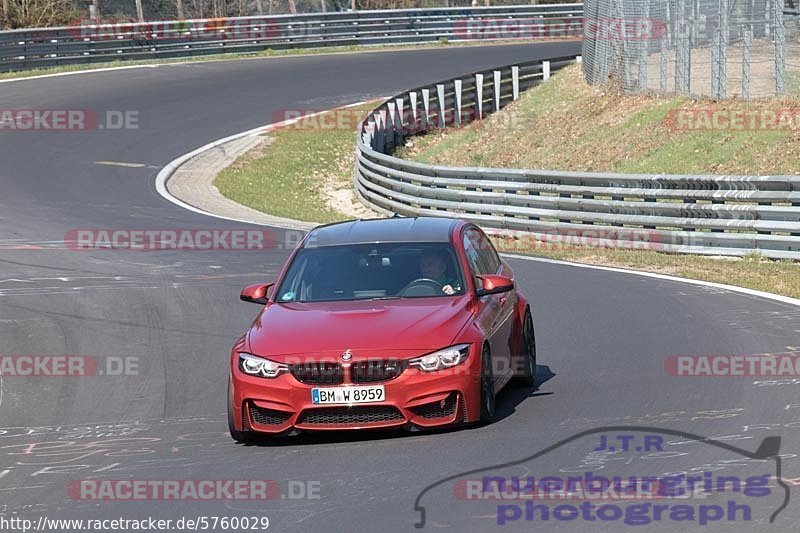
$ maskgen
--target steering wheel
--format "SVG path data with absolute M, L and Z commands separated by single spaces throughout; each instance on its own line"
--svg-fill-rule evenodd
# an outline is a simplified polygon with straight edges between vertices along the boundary
M 407 284 L 399 293 L 400 296 L 434 296 L 442 293 L 443 285 L 439 282 L 433 279 L 427 278 L 418 278 Z

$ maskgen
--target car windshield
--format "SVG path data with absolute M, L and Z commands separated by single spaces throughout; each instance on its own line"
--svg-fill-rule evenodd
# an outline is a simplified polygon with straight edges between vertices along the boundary
M 448 243 L 372 243 L 366 244 L 331 246 L 301 249 L 294 258 L 276 294 L 276 300 L 283 303 L 427 297 L 440 297 L 463 294 L 464 286 L 462 274 L 453 246 Z

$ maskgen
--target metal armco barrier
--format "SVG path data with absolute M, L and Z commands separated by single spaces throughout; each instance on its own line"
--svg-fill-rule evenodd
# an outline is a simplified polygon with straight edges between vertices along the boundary
M 252 53 L 268 49 L 276 50 L 313 47 L 429 43 L 445 39 L 449 41 L 582 37 L 583 4 L 565 4 L 462 8 L 363 11 L 137 23 L 122 21 L 99 25 L 77 22 L 73 26 L 37 29 L 24 29 L 0 32 L 0 72 L 65 65 L 127 60 L 185 57 L 224 53 Z
M 407 91 L 388 100 L 367 116 L 358 135 L 354 186 L 361 202 L 378 211 L 403 215 L 455 216 L 468 219 L 486 227 L 529 232 L 534 239 L 552 243 L 584 244 L 620 248 L 643 248 L 671 252 L 740 256 L 756 252 L 766 257 L 800 259 L 800 176 L 641 175 L 435 166 L 393 157 L 394 148 L 403 144 L 406 137 L 435 128 L 451 127 L 477 120 L 517 99 L 520 92 L 539 83 L 552 72 L 575 61 L 564 57 L 545 62 L 527 63 L 497 68 Z

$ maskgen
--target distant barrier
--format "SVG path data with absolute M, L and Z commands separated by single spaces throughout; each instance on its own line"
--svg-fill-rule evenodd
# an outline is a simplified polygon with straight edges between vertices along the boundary
M 0 32 L 0 72 L 35 68 L 125 60 L 187 57 L 225 53 L 253 53 L 269 49 L 277 50 L 335 46 L 357 46 L 430 43 L 442 40 L 453 41 L 582 37 L 582 3 L 500 7 L 452 8 L 340 12 L 308 14 L 138 23 L 122 20 L 99 24 L 78 22 L 66 27 L 16 30 Z

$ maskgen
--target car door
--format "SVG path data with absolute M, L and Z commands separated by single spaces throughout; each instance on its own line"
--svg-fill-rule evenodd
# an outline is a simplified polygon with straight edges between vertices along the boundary
M 516 291 L 511 291 L 495 295 L 498 303 L 499 311 L 496 336 L 498 348 L 497 353 L 503 356 L 504 370 L 502 374 L 504 378 L 509 379 L 513 376 L 514 368 L 513 364 L 514 348 L 513 342 L 514 314 L 517 304 Z M 479 242 L 479 251 L 482 258 L 482 264 L 486 265 L 485 273 L 505 276 L 511 278 L 513 273 L 508 265 L 502 261 L 490 240 L 479 228 L 474 228 Z
M 486 333 L 491 349 L 493 361 L 493 371 L 497 387 L 501 386 L 510 379 L 513 373 L 512 362 L 511 339 L 513 331 L 513 312 L 516 302 L 515 291 L 485 296 L 480 299 L 481 305 L 478 315 L 481 326 Z M 476 287 L 481 283 L 474 276 L 481 275 L 509 275 L 508 267 L 502 262 L 490 241 L 482 231 L 475 226 L 465 228 L 463 241 L 467 258 Z

